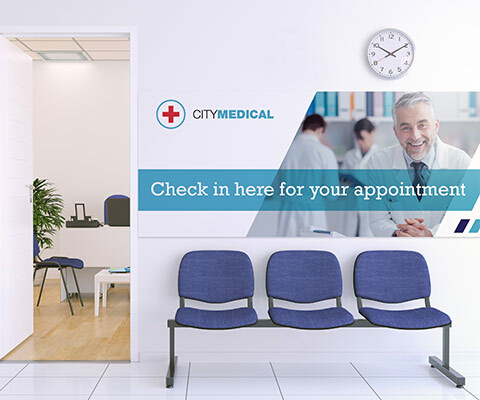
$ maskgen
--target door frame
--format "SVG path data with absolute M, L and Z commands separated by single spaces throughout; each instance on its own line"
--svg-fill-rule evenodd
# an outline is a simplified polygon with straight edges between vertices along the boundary
M 80 36 L 86 37 L 98 35 L 110 35 L 114 36 L 123 35 L 129 35 L 130 39 L 130 200 L 130 260 L 131 272 L 130 295 L 130 361 L 139 362 L 138 327 L 138 229 L 138 198 L 137 194 L 138 180 L 137 133 L 138 119 L 137 99 L 138 87 L 138 54 L 137 27 L 133 26 L 45 26 L 0 26 L 0 34 L 6 38 L 14 36 L 43 37 L 47 36 L 51 37 Z

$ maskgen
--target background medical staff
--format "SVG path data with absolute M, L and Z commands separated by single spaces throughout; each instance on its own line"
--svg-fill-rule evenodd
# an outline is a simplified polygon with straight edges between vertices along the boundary
M 347 152 L 344 157 L 342 165 L 342 170 L 366 169 L 371 156 L 380 149 L 378 145 L 374 143 L 375 139 L 375 126 L 369 119 L 365 118 L 356 122 L 354 126 L 354 130 L 355 147 Z M 369 226 L 368 211 L 360 211 L 352 210 L 340 214 L 341 225 L 340 232 L 347 236 L 352 236 L 369 237 L 373 236 Z
M 282 170 L 313 170 L 329 169 L 338 170 L 338 164 L 333 151 L 321 142 L 321 140 L 325 132 L 327 124 L 322 116 L 318 114 L 313 114 L 306 117 L 302 124 L 301 133 L 295 137 L 288 152 L 287 153 L 281 166 Z M 308 210 L 295 210 L 295 200 L 284 198 L 282 201 L 282 209 L 279 214 L 278 225 L 278 236 L 300 236 L 300 229 L 305 226 L 313 225 L 322 229 L 327 229 L 327 220 L 325 211 Z M 338 177 L 332 182 L 318 182 L 318 173 L 313 177 L 306 171 L 304 176 L 302 176 L 302 182 L 311 182 L 314 178 L 317 184 L 331 185 L 335 186 L 339 184 Z

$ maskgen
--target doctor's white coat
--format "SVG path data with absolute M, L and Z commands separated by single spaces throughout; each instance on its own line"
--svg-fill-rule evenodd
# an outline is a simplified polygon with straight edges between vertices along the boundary
M 390 237 L 397 229 L 396 225 L 404 223 L 406 218 L 424 218 L 424 223 L 431 231 L 434 236 L 445 214 L 445 211 L 424 211 L 419 208 L 419 210 L 405 211 L 369 211 L 370 224 L 370 228 L 374 236 L 381 237 Z M 436 153 L 432 169 L 467 169 L 471 159 L 464 151 L 450 145 L 443 143 L 438 136 L 436 139 Z M 368 165 L 368 169 L 390 169 L 405 170 L 407 167 L 402 147 L 398 144 L 376 152 L 372 157 Z

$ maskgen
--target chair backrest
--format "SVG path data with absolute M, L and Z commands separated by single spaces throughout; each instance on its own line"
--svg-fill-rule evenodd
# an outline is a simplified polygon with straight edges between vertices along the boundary
M 178 285 L 179 296 L 190 299 L 211 303 L 222 303 L 252 297 L 254 293 L 254 278 L 252 264 L 250 259 L 247 254 L 239 251 L 228 251 L 220 250 L 216 251 L 209 250 L 205 251 L 193 251 L 185 254 L 181 261 L 179 270 Z
M 33 259 L 40 254 L 40 249 L 34 232 L 33 234 Z
M 311 303 L 334 298 L 341 297 L 342 293 L 342 279 L 340 267 L 338 260 L 334 254 L 326 251 L 280 251 L 271 255 L 267 265 L 266 280 L 267 296 L 275 298 L 300 303 Z
M 108 224 L 108 217 L 107 200 L 110 199 L 115 199 L 119 198 L 128 199 L 129 197 L 125 195 L 117 194 L 109 196 L 106 200 L 105 198 L 104 205 L 104 223 L 107 224 Z
M 431 292 L 430 278 L 427 264 L 424 258 L 420 253 L 413 251 L 383 250 L 379 251 L 367 251 L 359 254 L 356 260 L 354 270 L 354 283 L 355 293 L 357 297 L 388 303 L 400 303 L 412 300 L 429 297 Z

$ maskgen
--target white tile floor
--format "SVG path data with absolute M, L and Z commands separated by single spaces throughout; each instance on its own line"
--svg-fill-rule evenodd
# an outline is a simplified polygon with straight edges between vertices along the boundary
M 138 363 L 39 362 L 31 363 L 0 362 L 0 400 L 52 399 L 59 400 L 133 400 L 165 399 L 176 400 L 289 400 L 379 400 L 441 400 L 480 399 L 480 354 L 462 354 L 457 357 L 452 357 L 453 367 L 465 375 L 467 380 L 465 388 L 459 389 L 435 370 L 429 367 L 424 358 L 415 357 L 407 358 L 396 355 L 374 356 L 367 362 L 365 357 L 341 362 L 314 362 L 310 360 L 303 362 L 264 362 L 210 362 L 200 361 L 198 356 L 190 361 L 180 358 L 174 388 L 166 390 L 164 377 L 166 370 L 165 360 L 149 360 Z

